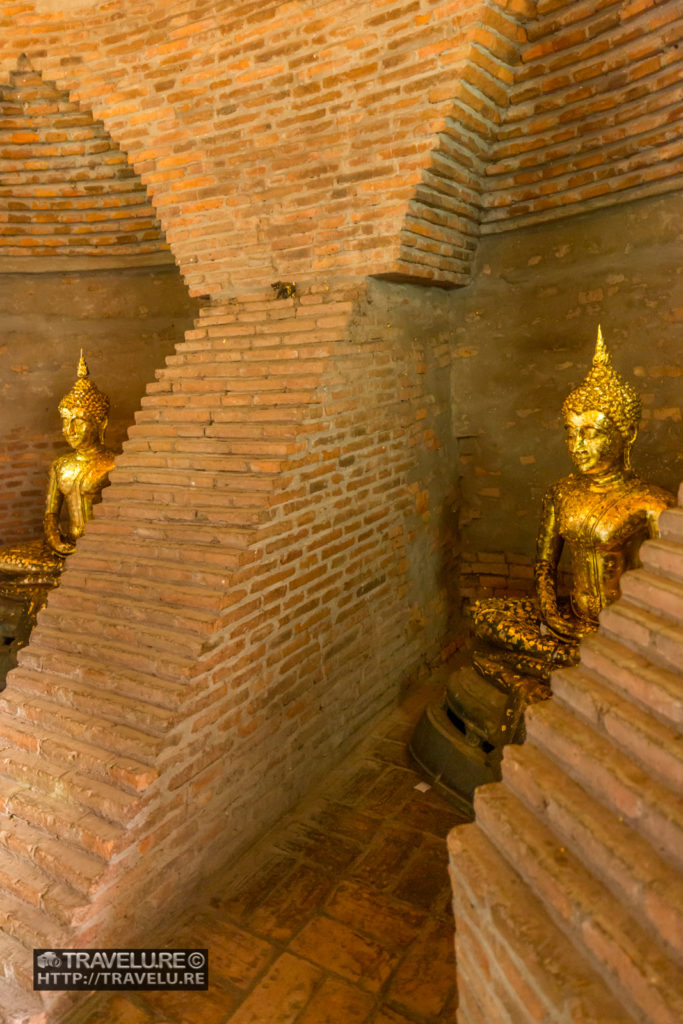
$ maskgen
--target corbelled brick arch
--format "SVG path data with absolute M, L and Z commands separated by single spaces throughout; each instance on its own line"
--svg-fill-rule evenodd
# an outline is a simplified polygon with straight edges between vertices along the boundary
M 583 0 L 540 0 L 536 16 L 525 23 L 527 38 L 509 95 L 505 119 L 499 130 L 486 172 L 482 219 L 483 233 L 506 231 L 545 220 L 680 189 L 683 175 L 681 52 L 683 21 L 679 5 L 648 0 L 594 4 Z
M 323 5 L 304 0 L 290 3 L 194 3 L 177 10 L 156 0 L 139 0 L 126 6 L 127 36 L 122 39 L 108 5 L 87 5 L 78 19 L 49 8 L 34 17 L 45 31 L 40 46 L 30 18 L 2 12 L 13 50 L 21 45 L 39 71 L 104 124 L 146 186 L 183 275 L 194 294 L 232 294 L 270 281 L 339 272 L 424 278 L 448 285 L 466 283 L 477 233 L 480 180 L 515 61 L 524 35 L 518 23 L 533 8 L 527 3 L 426 0 L 402 4 L 357 0 Z

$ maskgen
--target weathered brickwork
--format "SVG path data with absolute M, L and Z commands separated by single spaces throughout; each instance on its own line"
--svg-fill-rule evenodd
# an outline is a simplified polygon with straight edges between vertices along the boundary
M 577 211 L 680 188 L 683 165 L 682 131 L 681 44 L 683 25 L 679 4 L 653 0 L 601 0 L 597 3 L 586 0 L 538 3 L 538 16 L 525 22 L 526 42 L 509 96 L 509 104 L 487 167 L 482 223 L 483 231 L 507 231 L 513 226 L 563 215 L 569 204 Z
M 123 153 L 105 130 L 104 126 L 33 70 L 24 57 L 19 62 L 20 70 L 12 71 L 8 84 L 0 84 L 0 257 L 46 255 L 71 256 L 129 256 L 168 255 L 168 248 L 144 187 Z
M 30 893 L 11 892 L 42 910 L 35 924 L 63 937 L 75 928 L 80 941 L 131 934 L 177 894 L 177 876 L 189 877 L 251 841 L 311 784 L 429 657 L 438 658 L 453 615 L 454 542 L 442 519 L 448 491 L 451 431 L 448 406 L 449 331 L 442 319 L 449 298 L 442 292 L 430 314 L 420 289 L 379 283 L 335 289 L 325 286 L 279 301 L 271 290 L 226 305 L 208 307 L 148 392 L 96 517 L 43 614 L 2 699 L 2 808 L 24 822 L 36 851 L 47 843 L 54 861 L 42 863 Z M 68 866 L 83 861 L 87 887 L 72 882 Z M 51 897 L 57 876 L 68 910 L 57 913 Z M 58 816 L 57 792 L 69 796 L 69 827 Z M 26 970 L 17 946 L 6 969 Z M 392 329 L 389 317 L 401 305 L 403 326 Z M 149 878 L 149 858 L 154 860 L 156 881 Z
M 476 823 L 454 828 L 449 838 L 455 917 L 460 1024 L 507 1020 L 521 1023 L 567 1024 L 571 1021 L 675 1024 L 683 1011 L 680 986 L 681 908 L 680 734 L 683 717 L 680 686 L 683 642 L 683 510 L 679 507 L 661 514 L 661 540 L 645 542 L 641 550 L 642 567 L 622 577 L 622 598 L 602 613 L 600 631 L 582 645 L 581 664 L 552 674 L 553 699 L 527 712 L 527 742 L 506 748 L 502 782 L 479 788 L 475 800 Z
M 23 52 L 37 71 L 105 125 L 147 187 L 175 257 L 193 294 L 231 294 L 273 278 L 288 279 L 342 270 L 430 280 L 452 285 L 467 282 L 482 212 L 485 227 L 510 227 L 518 217 L 588 202 L 612 203 L 615 191 L 638 195 L 680 185 L 676 148 L 676 66 L 681 19 L 676 4 L 634 3 L 566 3 L 539 10 L 528 0 L 413 0 L 409 2 L 350 0 L 320 6 L 307 0 L 287 4 L 196 0 L 175 10 L 159 0 L 135 0 L 121 21 L 109 4 L 88 6 L 87 22 L 27 3 L 4 5 L 0 25 L 0 68 L 10 75 Z
M 466 423 L 468 331 L 482 310 L 461 307 L 461 292 L 421 289 L 404 281 L 466 284 L 493 176 L 486 174 L 515 102 L 522 102 L 525 69 L 543 67 L 535 38 L 553 12 L 520 0 L 469 3 L 464 0 L 295 0 L 288 4 L 250 0 L 130 0 L 88 4 L 85 18 L 49 2 L 5 3 L 0 14 L 0 71 L 18 89 L 28 68 L 106 131 L 146 188 L 182 276 L 202 307 L 197 323 L 149 386 L 104 498 L 0 700 L 0 808 L 16 822 L 0 852 L 3 915 L 1 1004 L 18 1007 L 17 985 L 30 1003 L 30 948 L 128 941 L 179 896 L 178 878 L 191 882 L 218 859 L 237 854 L 306 789 L 454 636 L 459 549 L 506 554 L 504 565 L 528 567 L 525 545 L 491 536 L 474 546 L 459 508 L 466 444 L 480 443 L 481 421 Z M 647 154 L 662 153 L 657 181 L 646 170 L 631 191 L 674 188 L 667 151 L 654 136 Z M 642 6 L 632 25 L 661 46 L 660 7 Z M 496 498 L 498 464 L 485 455 L 476 500 Z M 563 192 L 566 213 L 593 199 L 580 190 Z M 586 47 L 609 31 L 587 13 Z M 280 299 L 271 284 L 296 281 L 296 295 Z M 586 288 L 585 312 L 594 338 L 593 302 Z M 528 341 L 534 353 L 546 343 L 540 333 Z M 541 416 L 549 417 L 554 396 L 546 393 Z M 551 5 L 569 17 L 572 4 Z M 622 96 L 618 79 L 607 96 Z

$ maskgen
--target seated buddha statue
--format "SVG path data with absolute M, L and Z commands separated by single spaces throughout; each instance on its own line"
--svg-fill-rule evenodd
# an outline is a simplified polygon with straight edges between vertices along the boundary
M 55 459 L 49 471 L 42 537 L 0 549 L 0 596 L 21 602 L 23 612 L 16 636 L 20 647 L 26 642 L 38 612 L 45 602 L 50 589 L 57 585 L 66 557 L 75 550 L 76 540 L 83 534 L 87 521 L 92 518 L 93 505 L 98 502 L 114 463 L 113 453 L 103 443 L 108 420 L 109 400 L 90 380 L 87 366 L 81 352 L 76 382 L 59 404 L 63 435 L 72 451 Z
M 635 389 L 614 370 L 599 327 L 592 367 L 585 381 L 568 396 L 562 408 L 568 452 L 576 470 L 551 486 L 544 497 L 537 543 L 535 574 L 536 600 L 491 599 L 478 601 L 473 608 L 474 636 L 485 645 L 474 654 L 475 665 L 483 675 L 499 680 L 512 672 L 548 681 L 553 668 L 578 662 L 578 642 L 597 629 L 600 611 L 619 597 L 619 580 L 624 571 L 636 566 L 639 547 L 644 538 L 656 536 L 658 516 L 676 501 L 672 494 L 639 478 L 631 468 L 631 450 L 637 435 L 642 406 Z M 569 553 L 571 583 L 568 598 L 558 596 L 558 566 L 564 548 Z

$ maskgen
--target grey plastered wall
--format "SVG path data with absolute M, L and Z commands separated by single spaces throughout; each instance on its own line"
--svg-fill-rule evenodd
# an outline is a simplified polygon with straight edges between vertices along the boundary
M 564 445 L 561 405 L 568 392 L 583 379 L 589 369 L 599 322 L 617 370 L 636 385 L 644 401 L 644 416 L 634 454 L 634 468 L 644 478 L 675 491 L 683 474 L 680 438 L 681 402 L 681 325 L 683 321 L 683 203 L 680 192 L 481 239 L 472 286 L 451 294 L 454 323 L 451 391 L 460 476 L 462 544 L 470 551 L 511 552 L 533 556 L 537 523 L 545 487 L 572 470 Z

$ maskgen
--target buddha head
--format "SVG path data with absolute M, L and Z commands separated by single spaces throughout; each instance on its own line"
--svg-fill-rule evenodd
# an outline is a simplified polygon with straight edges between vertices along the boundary
M 108 421 L 109 399 L 90 381 L 88 368 L 81 350 L 77 373 L 77 379 L 70 391 L 64 396 L 59 404 L 59 412 L 62 419 L 62 430 L 66 441 L 75 450 L 86 449 L 95 444 L 102 444 Z
M 570 393 L 563 405 L 562 412 L 567 432 L 567 443 L 571 459 L 581 474 L 597 476 L 618 468 L 631 470 L 630 452 L 637 435 L 642 408 L 640 399 L 635 389 L 614 370 L 599 326 L 596 347 L 591 369 L 583 383 Z

